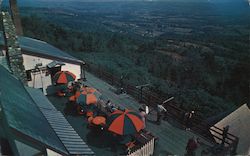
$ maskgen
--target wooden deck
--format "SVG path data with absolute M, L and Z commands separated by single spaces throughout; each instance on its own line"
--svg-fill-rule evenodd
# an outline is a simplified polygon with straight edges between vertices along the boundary
M 159 138 L 159 140 L 156 145 L 156 148 L 155 155 L 161 155 L 163 156 L 171 154 L 174 155 L 183 155 L 185 154 L 185 150 L 186 144 L 189 138 L 193 136 L 197 137 L 201 137 L 191 131 L 188 131 L 184 130 L 179 126 L 173 122 L 162 121 L 161 125 L 159 125 L 155 124 L 154 119 L 155 115 L 151 115 L 150 117 L 149 115 L 150 120 L 147 121 L 146 125 L 146 129 L 152 132 L 155 136 Z M 138 111 L 140 104 L 133 98 L 126 94 L 121 94 L 119 95 L 115 93 L 115 88 L 102 80 L 89 73 L 86 73 L 86 76 L 87 80 L 85 84 L 93 87 L 99 90 L 103 95 L 105 100 L 110 100 L 115 104 L 124 108 L 134 109 L 132 110 Z M 201 138 L 200 138 L 201 142 L 205 143 L 199 147 L 196 152 L 197 155 L 201 155 L 201 151 L 209 146 L 211 146 L 208 142 Z

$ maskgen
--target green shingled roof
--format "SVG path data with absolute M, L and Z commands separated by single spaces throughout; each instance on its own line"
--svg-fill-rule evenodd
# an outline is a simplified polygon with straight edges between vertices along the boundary
M 61 112 L 56 109 L 53 104 L 49 101 L 47 97 L 45 97 L 41 90 L 28 87 L 26 87 L 26 89 L 36 103 L 40 110 L 43 114 L 63 144 L 67 150 L 70 156 L 71 155 L 78 155 L 91 156 L 95 155 L 94 153 L 89 147 L 76 132 L 66 119 Z
M 68 154 L 65 148 L 51 127 L 46 119 L 36 105 L 20 81 L 18 80 L 12 75 L 0 64 L 0 102 L 2 106 L 3 112 L 4 117 L 9 127 L 14 130 L 22 134 L 23 139 L 32 139 L 37 142 L 41 145 L 47 148 L 50 148 L 57 151 L 61 153 Z
M 39 40 L 27 37 L 19 36 L 18 39 L 21 48 L 23 52 L 35 55 L 41 55 L 54 58 L 62 59 L 75 62 L 78 63 L 82 63 L 84 62 L 80 60 L 59 49 L 51 45 L 46 42 Z M 0 45 L 4 45 L 3 31 L 2 33 L 0 30 Z
M 21 48 L 27 52 L 38 54 L 45 55 L 53 57 L 57 57 L 62 59 L 73 60 L 71 61 L 81 62 L 81 61 L 70 55 L 51 45 L 47 43 L 46 42 L 31 38 L 27 37 L 19 36 L 19 38 L 18 38 Z

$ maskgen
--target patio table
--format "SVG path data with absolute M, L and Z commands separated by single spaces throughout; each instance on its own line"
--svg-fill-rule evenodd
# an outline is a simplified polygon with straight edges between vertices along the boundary
M 95 125 L 105 125 L 106 123 L 106 118 L 102 116 L 97 116 L 93 118 L 92 123 Z

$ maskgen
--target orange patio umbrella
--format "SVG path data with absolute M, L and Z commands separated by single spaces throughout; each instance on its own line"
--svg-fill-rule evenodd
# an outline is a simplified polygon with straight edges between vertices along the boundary
M 90 94 L 92 94 L 96 97 L 97 101 L 99 100 L 102 94 L 96 89 L 92 87 L 82 87 L 79 92 L 75 93 L 77 94 L 76 97 L 79 97 L 80 94 L 87 95 L 87 94 L 93 96 Z
M 75 94 L 76 100 L 76 102 L 79 104 L 86 104 L 84 105 L 96 104 L 98 100 L 98 98 L 96 97 L 97 96 L 91 93 L 82 92 L 78 92 Z
M 94 88 L 90 87 L 83 87 L 79 90 L 82 92 L 93 93 L 98 91 Z
M 117 110 L 112 113 L 107 120 L 108 130 L 116 134 L 121 135 L 125 135 L 134 134 L 138 132 L 143 129 L 144 125 L 143 120 L 142 122 L 141 116 L 137 113 L 131 110 L 127 110 L 127 108 L 125 111 Z
M 66 84 L 71 81 L 74 81 L 76 78 L 76 76 L 72 73 L 68 71 L 60 71 L 58 72 L 54 75 L 53 80 L 56 84 Z

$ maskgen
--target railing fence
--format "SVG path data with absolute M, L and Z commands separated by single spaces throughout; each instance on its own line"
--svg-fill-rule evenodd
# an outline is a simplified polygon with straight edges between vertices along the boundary
M 155 143 L 155 139 L 154 138 L 152 139 L 144 145 L 142 147 L 138 148 L 135 147 L 133 150 L 133 148 L 131 149 L 130 150 L 126 156 L 151 156 L 153 155 Z
M 141 90 L 130 83 L 124 79 L 122 79 L 119 77 L 111 73 L 106 71 L 105 69 L 100 66 L 95 65 L 90 63 L 87 63 L 87 65 L 86 70 L 107 82 L 108 83 L 118 88 L 118 93 L 120 88 L 123 88 L 126 92 L 137 100 L 148 105 L 149 106 L 154 107 L 158 104 L 162 103 L 165 99 L 162 97 L 170 97 L 170 95 L 159 96 L 159 94 L 149 90 Z M 197 115 L 195 115 L 192 121 L 193 125 L 192 130 L 201 135 L 201 136 L 214 143 L 217 142 L 215 138 L 219 139 L 222 138 L 222 133 L 221 133 L 223 130 L 217 127 L 213 126 L 212 127 L 204 120 L 203 120 L 201 116 Z M 172 101 L 165 105 L 168 112 L 169 117 L 170 117 L 178 122 L 178 123 L 183 124 L 183 116 L 187 111 L 180 107 L 178 107 L 177 103 L 176 103 Z M 239 141 L 238 137 L 235 136 L 229 133 L 226 137 L 226 140 L 231 140 L 225 142 L 225 147 L 229 150 L 234 154 L 236 153 L 237 147 Z M 211 133 L 208 131 L 216 131 L 215 133 Z

